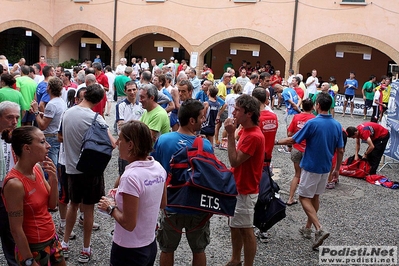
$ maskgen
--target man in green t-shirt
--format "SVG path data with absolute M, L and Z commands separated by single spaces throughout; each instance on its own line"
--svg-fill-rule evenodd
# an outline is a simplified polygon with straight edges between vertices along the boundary
M 157 140 L 159 136 L 170 131 L 170 124 L 168 115 L 164 108 L 163 108 L 157 103 L 158 99 L 158 89 L 152 84 L 146 84 L 141 86 L 139 97 L 140 98 L 140 102 L 145 110 L 140 120 L 142 122 L 146 124 L 149 128 L 151 132 L 153 143 Z
M 21 66 L 21 76 L 16 79 L 16 84 L 17 90 L 19 90 L 23 97 L 25 102 L 26 103 L 30 105 L 31 103 L 34 99 L 36 94 L 37 84 L 33 79 L 29 77 L 30 68 L 26 65 L 22 65 L 24 66 Z M 32 125 L 32 121 L 36 119 L 34 114 L 27 111 L 22 119 L 22 125 Z
M 124 97 L 126 96 L 125 91 L 125 86 L 126 82 L 131 81 L 131 80 L 130 76 L 133 71 L 132 67 L 126 67 L 123 75 L 117 75 L 114 81 L 114 92 L 117 97 Z M 120 99 L 116 100 L 119 101 Z
M 376 77 L 373 75 L 371 75 L 369 81 L 365 82 L 363 86 L 362 91 L 363 98 L 365 102 L 364 107 L 364 120 L 366 119 L 367 111 L 368 109 L 372 108 L 372 106 L 374 95 L 374 90 L 376 86 L 375 81 L 376 83 Z
M 334 97 L 332 96 L 328 93 L 330 86 L 330 84 L 326 82 L 324 82 L 321 86 L 321 91 L 317 91 L 312 97 L 311 99 L 314 104 L 316 104 L 317 96 L 318 98 L 319 93 L 325 93 L 330 95 L 332 99 L 332 103 L 330 107 L 329 114 L 330 114 L 334 115 L 334 111 L 335 103 Z M 313 109 L 313 113 L 316 117 L 317 116 L 317 112 L 314 110 Z

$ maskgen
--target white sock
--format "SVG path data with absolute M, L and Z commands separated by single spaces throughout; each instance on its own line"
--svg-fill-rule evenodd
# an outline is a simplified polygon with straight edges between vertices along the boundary
M 68 242 L 66 242 L 62 241 L 61 246 L 62 244 L 62 248 L 68 248 L 69 246 Z
M 90 246 L 87 248 L 83 247 L 83 250 L 82 251 L 90 254 L 91 253 L 91 249 Z
M 60 225 L 61 227 L 65 227 L 66 223 L 66 219 L 60 219 Z

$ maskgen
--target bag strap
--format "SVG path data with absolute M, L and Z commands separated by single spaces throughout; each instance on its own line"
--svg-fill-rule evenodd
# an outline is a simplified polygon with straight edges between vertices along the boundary
M 274 194 L 275 194 L 273 183 L 274 182 L 271 176 L 270 167 L 270 163 L 268 167 L 267 165 L 267 169 L 269 176 L 268 174 L 269 178 L 269 179 L 271 190 L 273 193 Z M 274 195 L 272 196 L 274 197 Z
M 100 113 L 96 112 L 92 122 L 93 125 L 95 121 L 96 121 L 97 117 L 99 114 Z
M 197 149 L 199 153 L 203 153 L 203 141 L 202 137 L 198 137 L 200 136 L 196 137 L 192 146 L 193 148 L 197 148 Z

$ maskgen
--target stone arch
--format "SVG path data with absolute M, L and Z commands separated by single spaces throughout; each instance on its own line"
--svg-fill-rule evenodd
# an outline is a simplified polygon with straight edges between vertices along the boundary
M 76 24 L 73 24 L 65 27 L 59 31 L 54 35 L 54 46 L 59 46 L 66 38 L 74 33 L 81 31 L 87 31 L 95 34 L 104 41 L 111 50 L 112 52 L 112 40 L 102 31 L 97 28 L 92 26 L 88 24 L 80 23 Z
M 399 64 L 399 55 L 398 51 L 386 43 L 380 40 L 367 36 L 359 34 L 345 33 L 340 34 L 335 34 L 322 37 L 312 41 L 306 44 L 296 51 L 294 57 L 294 64 L 298 64 L 305 56 L 314 50 L 322 46 L 333 43 L 348 42 L 353 42 L 363 44 L 379 50 L 384 53 L 393 60 Z
M 199 58 L 203 58 L 206 53 L 213 47 L 218 44 L 224 41 L 232 38 L 239 37 L 251 38 L 266 43 L 274 49 L 283 57 L 286 62 L 288 62 L 290 52 L 279 42 L 277 40 L 262 32 L 250 29 L 238 28 L 236 29 L 231 29 L 220 32 L 213 35 L 204 41 L 198 46 L 197 50 L 199 54 Z
M 47 46 L 51 46 L 53 42 L 53 39 L 51 35 L 43 28 L 37 24 L 26 20 L 11 20 L 0 24 L 0 32 L 10 29 L 15 28 L 25 28 L 33 31 L 38 37 L 43 44 Z
M 123 55 L 125 51 L 134 41 L 143 36 L 147 34 L 157 33 L 162 34 L 171 38 L 180 43 L 190 55 L 193 50 L 192 45 L 182 36 L 178 33 L 168 28 L 160 26 L 150 25 L 152 26 L 147 26 L 136 29 L 132 31 L 127 34 L 120 40 L 118 42 L 116 50 L 119 54 Z

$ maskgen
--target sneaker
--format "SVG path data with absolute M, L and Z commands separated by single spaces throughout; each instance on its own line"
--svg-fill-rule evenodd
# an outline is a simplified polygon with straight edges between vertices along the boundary
M 91 252 L 89 253 L 82 251 L 79 256 L 78 258 L 78 262 L 81 263 L 88 263 L 90 261 L 91 257 Z
M 69 258 L 69 247 L 62 247 L 62 249 L 63 255 L 65 260 Z
M 214 148 L 219 148 L 220 146 L 220 142 L 219 141 L 214 144 Z
M 366 120 L 368 118 L 365 116 L 364 115 L 363 120 Z
M 60 236 L 64 236 L 65 229 L 65 225 L 63 228 L 61 225 L 58 225 L 57 228 L 57 234 Z M 76 234 L 72 231 L 70 234 L 69 239 L 72 240 L 76 239 Z
M 334 189 L 335 187 L 335 182 L 328 182 L 326 186 L 326 189 Z
M 93 223 L 92 230 L 95 231 L 99 230 L 100 229 L 100 225 L 98 223 L 94 222 Z M 81 227 L 85 226 L 84 225 L 83 221 L 84 221 L 82 217 L 80 215 L 79 219 L 79 223 L 77 224 Z
M 222 150 L 227 150 L 227 144 L 228 146 L 227 138 L 223 138 L 221 144 L 219 145 L 219 149 Z
M 270 234 L 269 234 L 266 232 L 261 232 L 260 230 L 255 232 L 255 236 L 263 243 L 268 243 L 268 239 L 270 238 Z
M 315 232 L 315 238 L 313 243 L 312 248 L 315 249 L 322 245 L 324 240 L 329 237 L 330 233 L 327 231 L 320 228 L 320 229 Z
M 299 227 L 299 232 L 303 237 L 307 239 L 311 239 L 312 230 L 311 228 L 307 228 L 304 226 L 300 228 Z
M 290 154 L 290 152 L 288 150 L 287 146 L 283 145 L 281 145 L 279 149 L 278 147 L 278 151 L 283 153 Z

